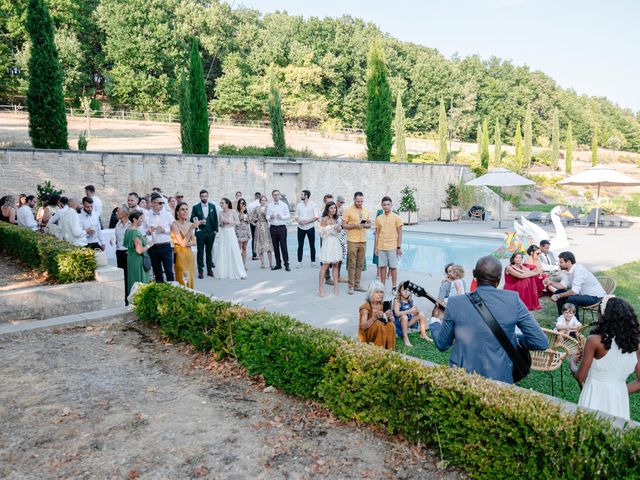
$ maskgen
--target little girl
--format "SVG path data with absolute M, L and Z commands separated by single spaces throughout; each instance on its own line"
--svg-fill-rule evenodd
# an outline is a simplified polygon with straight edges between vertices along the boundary
M 466 286 L 463 278 L 465 273 L 464 268 L 460 265 L 453 264 L 448 268 L 447 275 L 449 280 L 451 284 L 449 294 L 447 299 L 454 296 L 459 295 L 465 294 L 466 290 Z
M 426 340 L 432 341 L 426 334 L 426 321 L 424 315 L 419 312 L 418 308 L 414 306 L 412 296 L 409 290 L 405 288 L 404 281 L 399 287 L 392 308 L 394 316 L 394 320 L 397 336 L 402 336 L 405 346 L 412 347 L 408 337 L 408 329 L 419 322 L 420 337 Z
M 582 325 L 575 316 L 576 310 L 576 306 L 571 303 L 565 303 L 562 308 L 562 315 L 559 316 L 556 323 L 555 330 L 565 333 L 569 334 L 571 337 L 576 338 L 576 332 Z

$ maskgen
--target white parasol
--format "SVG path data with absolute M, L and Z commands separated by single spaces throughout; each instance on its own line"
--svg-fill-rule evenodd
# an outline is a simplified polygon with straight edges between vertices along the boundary
M 597 185 L 596 211 L 594 235 L 597 233 L 599 218 L 600 186 L 609 187 L 637 186 L 640 185 L 640 181 L 608 167 L 600 165 L 596 166 L 583 171 L 575 175 L 573 175 L 559 182 L 557 184 L 576 186 Z
M 534 182 L 507 169 L 502 168 L 498 168 L 489 172 L 466 183 L 466 185 L 473 186 L 490 186 L 501 187 L 534 185 Z M 501 228 L 502 199 L 499 200 L 499 223 L 498 228 Z

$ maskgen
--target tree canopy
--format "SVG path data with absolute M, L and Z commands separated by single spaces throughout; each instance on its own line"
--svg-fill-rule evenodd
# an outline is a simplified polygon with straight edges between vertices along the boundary
M 527 105 L 531 107 L 531 139 L 552 138 L 554 108 L 558 107 L 558 119 L 561 132 L 572 122 L 574 142 L 589 146 L 595 126 L 598 130 L 598 145 L 640 152 L 640 123 L 638 113 L 621 107 L 604 98 L 581 95 L 570 89 L 564 89 L 544 73 L 494 57 L 483 59 L 478 56 L 446 58 L 435 49 L 402 41 L 385 34 L 375 25 L 354 17 L 324 18 L 295 16 L 280 12 L 264 14 L 242 6 L 233 7 L 217 0 L 202 2 L 195 0 L 48 0 L 56 33 L 59 55 L 65 73 L 64 92 L 68 101 L 91 94 L 103 95 L 114 108 L 177 112 L 181 69 L 187 62 L 192 37 L 200 38 L 207 99 L 213 115 L 243 119 L 267 119 L 268 73 L 273 69 L 278 77 L 285 121 L 315 126 L 327 122 L 339 126 L 365 129 L 367 60 L 370 43 L 381 37 L 392 98 L 401 93 L 408 132 L 438 131 L 440 98 L 444 98 L 448 119 L 454 138 L 473 142 L 478 124 L 486 117 L 500 123 L 503 140 L 512 143 L 517 121 L 525 128 L 524 148 L 528 151 Z M 0 0 L 0 33 L 4 39 L 0 48 L 0 97 L 21 98 L 26 92 L 28 71 L 24 60 L 27 49 L 26 16 L 27 0 Z

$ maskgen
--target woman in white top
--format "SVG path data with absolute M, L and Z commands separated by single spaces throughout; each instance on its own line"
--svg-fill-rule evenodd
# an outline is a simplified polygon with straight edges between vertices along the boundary
M 245 279 L 247 276 L 235 231 L 235 227 L 240 223 L 239 219 L 238 212 L 232 208 L 232 202 L 227 198 L 221 198 L 220 205 L 222 209 L 219 219 L 220 230 L 215 240 L 214 253 L 214 277 L 221 279 Z
M 324 276 L 327 269 L 331 266 L 333 271 L 333 278 L 337 280 L 338 276 L 339 263 L 342 259 L 342 249 L 339 238 L 340 233 L 342 229 L 338 222 L 337 205 L 332 201 L 325 204 L 319 231 L 322 241 L 320 256 L 321 266 L 319 274 L 319 296 L 324 297 L 325 293 L 323 286 L 324 284 Z M 334 281 L 334 295 L 338 295 L 339 291 L 339 281 Z
M 582 356 L 576 354 L 571 358 L 570 365 L 572 373 L 583 389 L 577 405 L 599 411 L 628 420 L 630 419 L 629 394 L 640 391 L 640 380 L 636 379 L 627 385 L 626 380 L 635 370 L 636 376 L 640 378 L 640 330 L 637 317 L 631 305 L 623 299 L 609 296 L 603 298 L 596 327 L 588 338 Z

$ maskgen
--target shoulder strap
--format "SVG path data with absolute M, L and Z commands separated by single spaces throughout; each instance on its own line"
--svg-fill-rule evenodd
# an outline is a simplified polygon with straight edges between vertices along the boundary
M 494 316 L 485 305 L 477 291 L 466 294 L 472 304 L 481 316 L 492 332 L 515 366 L 522 374 L 526 374 L 528 370 L 522 357 L 516 350 L 504 331 L 496 321 Z

